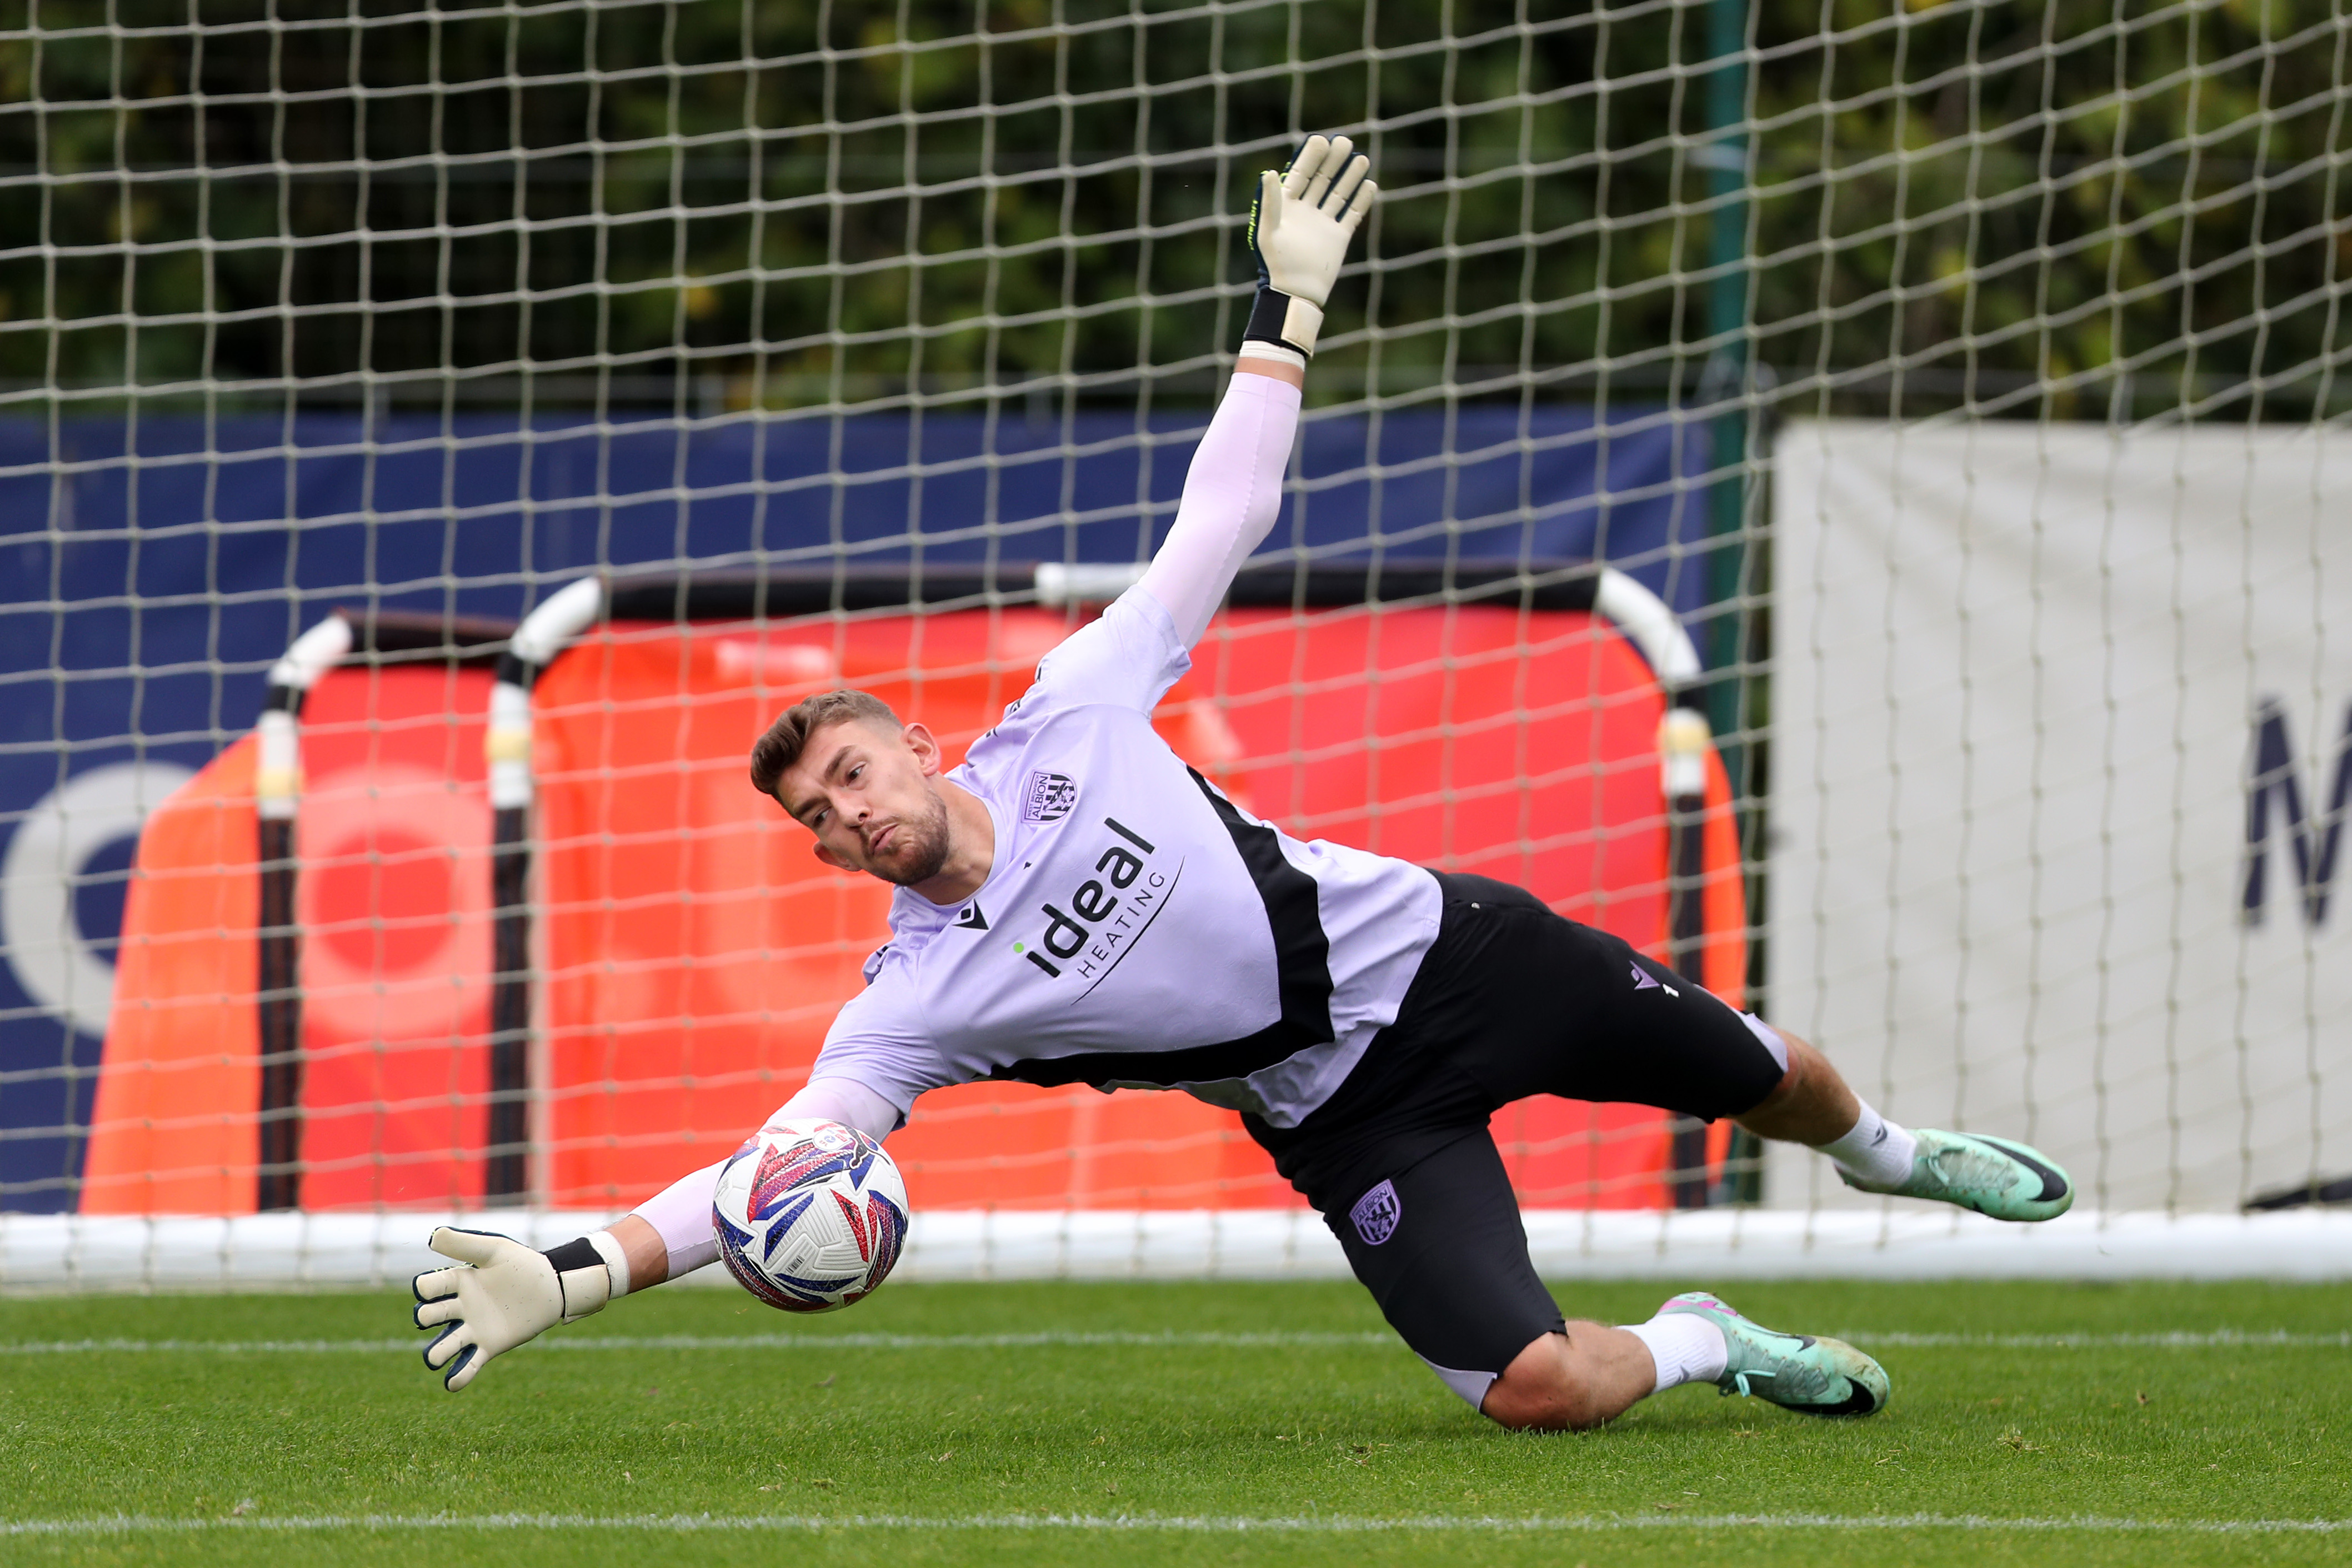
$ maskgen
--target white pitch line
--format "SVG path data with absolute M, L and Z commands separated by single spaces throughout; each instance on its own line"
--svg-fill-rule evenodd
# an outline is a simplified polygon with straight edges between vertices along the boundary
M 695 1350 L 745 1348 L 807 1349 L 811 1348 L 930 1349 L 1097 1347 L 1274 1348 L 1288 1347 L 1392 1345 L 1399 1342 L 1388 1331 L 1145 1332 L 1038 1331 L 1020 1333 L 976 1334 L 842 1333 L 830 1335 L 779 1333 L 730 1336 L 570 1336 L 544 1341 L 550 1349 L 616 1350 L 645 1348 Z
M 390 1339 L 234 1341 L 96 1339 L 0 1343 L 0 1355 L 35 1355 L 92 1354 L 373 1354 L 420 1347 L 425 1341 L 421 1336 L 414 1342 Z
M 645 1351 L 1024 1349 L 1027 1348 L 1272 1348 L 1393 1346 L 1399 1342 L 1386 1331 L 1339 1332 L 1179 1333 L 1042 1331 L 1003 1334 L 931 1334 L 876 1333 L 824 1334 L 782 1333 L 727 1335 L 553 1335 L 537 1342 L 533 1349 L 576 1352 Z M 2015 1350 L 2352 1348 L 2352 1333 L 2226 1330 L 2109 1334 L 1979 1334 L 1843 1330 L 1837 1336 L 1866 1346 Z M 89 1354 L 332 1354 L 417 1352 L 427 1341 L 419 1337 L 233 1341 L 121 1338 L 0 1343 L 0 1355 Z
M 1836 1336 L 1860 1343 L 1904 1347 L 1959 1347 L 2007 1349 L 2207 1348 L 2352 1348 L 2352 1332 L 2310 1333 L 2279 1330 L 2255 1331 L 2227 1330 L 2120 1333 L 1986 1334 L 1982 1333 L 1878 1332 L 1841 1330 Z
M 84 1519 L 0 1521 L 0 1537 L 123 1535 L 238 1530 L 268 1531 L 623 1530 L 658 1533 L 865 1531 L 1139 1532 L 1218 1534 L 1530 1533 L 1731 1530 L 1883 1531 L 1922 1530 L 1997 1532 L 2049 1532 L 2231 1534 L 2329 1534 L 2352 1532 L 2352 1520 L 2168 1520 L 2093 1516 L 2004 1518 L 1978 1515 L 1886 1515 L 1759 1514 L 1496 1517 L 1425 1515 L 1388 1518 L 1346 1516 L 1206 1516 L 980 1515 L 935 1517 L 885 1515 L 616 1515 L 501 1513 L 478 1515 L 350 1515 L 178 1519 L 137 1516 Z
M 925 1334 L 880 1333 L 814 1334 L 783 1333 L 728 1335 L 555 1335 L 537 1341 L 533 1349 L 583 1352 L 655 1350 L 976 1349 L 1116 1347 L 1237 1348 L 1352 1347 L 1397 1344 L 1394 1335 L 1386 1332 L 1135 1333 L 1041 1332 L 999 1334 Z M 108 1339 L 0 1343 L 0 1354 L 341 1354 L 419 1351 L 429 1340 L 420 1333 L 411 1338 L 233 1341 Z

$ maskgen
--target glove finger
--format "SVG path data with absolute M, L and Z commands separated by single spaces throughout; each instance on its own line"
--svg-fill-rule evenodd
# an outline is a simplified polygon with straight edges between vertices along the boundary
M 511 1239 L 499 1235 L 444 1226 L 435 1228 L 429 1239 L 431 1249 L 444 1256 L 479 1267 L 487 1265 L 495 1260 L 502 1245 L 511 1245 Z
M 1302 198 L 1311 208 L 1325 209 L 1326 197 L 1334 178 L 1346 168 L 1348 156 L 1352 151 L 1352 142 L 1343 136 L 1328 143 Z
M 452 1393 L 460 1391 L 471 1382 L 488 1358 L 479 1354 L 478 1346 L 468 1344 L 445 1378 L 445 1386 Z
M 1318 134 L 1309 137 L 1293 160 L 1284 176 L 1282 187 L 1285 193 L 1295 198 L 1303 197 L 1330 147 L 1326 137 Z
M 1264 237 L 1274 233 L 1279 226 L 1284 193 L 1283 176 L 1274 170 L 1262 171 L 1258 198 L 1254 205 L 1252 242 L 1262 246 Z
M 451 1322 L 423 1349 L 423 1359 L 429 1369 L 440 1370 L 462 1352 L 474 1347 L 474 1342 L 466 1323 L 461 1320 Z
M 1339 219 L 1343 235 L 1351 237 L 1374 204 L 1379 194 L 1379 186 L 1368 178 L 1357 190 L 1346 212 Z
M 421 1329 L 462 1319 L 466 1310 L 461 1301 L 453 1294 L 436 1299 L 422 1301 L 415 1307 L 413 1314 L 415 1325 Z
M 1347 164 L 1333 182 L 1327 198 L 1320 205 L 1325 213 L 1336 218 L 1343 213 L 1354 193 L 1370 174 L 1370 162 L 1369 157 L 1359 155 Z
M 431 1301 L 453 1295 L 457 1288 L 456 1269 L 442 1269 L 419 1273 L 413 1280 L 412 1288 L 418 1302 Z

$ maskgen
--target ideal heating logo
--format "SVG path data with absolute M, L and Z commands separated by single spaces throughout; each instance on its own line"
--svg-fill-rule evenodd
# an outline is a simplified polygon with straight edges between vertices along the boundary
M 1016 942 L 1013 950 L 1051 977 L 1060 978 L 1066 965 L 1080 977 L 1097 981 L 1122 957 L 1131 941 L 1154 920 L 1171 884 L 1170 876 L 1150 866 L 1158 847 L 1113 818 L 1105 817 L 1102 824 L 1125 842 L 1107 846 L 1093 866 L 1100 877 L 1083 881 L 1068 897 L 1069 912 L 1050 902 L 1041 907 L 1048 924 L 1037 949 Z
M 2282 861 L 2292 865 L 2307 927 L 2326 925 L 2348 797 L 2352 797 L 2352 705 L 2347 706 L 2324 801 L 2316 789 L 2322 779 L 2315 769 L 2306 794 L 2284 704 L 2265 696 L 2256 706 L 2250 755 L 2241 917 L 2245 925 L 2259 925 L 2263 922 L 2268 887 L 2273 822 L 2278 830 Z

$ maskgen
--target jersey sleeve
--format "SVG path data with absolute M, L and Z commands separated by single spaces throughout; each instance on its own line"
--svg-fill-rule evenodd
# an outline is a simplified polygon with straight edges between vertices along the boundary
M 1022 706 L 1109 704 L 1149 714 L 1170 687 L 1191 668 L 1191 656 L 1167 611 L 1145 587 L 1130 588 L 1093 622 L 1078 630 L 1046 655 Z
M 667 1280 L 676 1280 L 715 1260 L 718 1250 L 711 1218 L 713 1194 L 724 1160 L 688 1174 L 631 1211 L 661 1237 L 667 1257 Z
M 1266 538 L 1278 517 L 1284 481 L 1296 435 L 1302 397 L 1299 389 L 1265 374 L 1234 374 L 1189 466 L 1176 518 L 1140 580 L 1165 610 L 1187 648 L 1201 638 L 1245 559 Z
M 905 1112 L 862 1082 L 839 1076 L 814 1078 L 782 1104 L 770 1119 L 771 1124 L 799 1118 L 815 1118 L 837 1122 L 882 1141 L 905 1123 Z
M 911 979 L 901 962 L 884 961 L 867 988 L 838 1011 L 811 1072 L 811 1079 L 845 1079 L 860 1084 L 889 1103 L 902 1126 L 916 1097 L 929 1090 L 961 1081 L 937 1049 L 921 1017 Z

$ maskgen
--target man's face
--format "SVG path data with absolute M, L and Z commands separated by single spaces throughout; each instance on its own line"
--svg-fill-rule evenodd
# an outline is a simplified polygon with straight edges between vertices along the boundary
M 949 817 L 934 780 L 941 768 L 938 744 L 921 725 L 908 725 L 901 730 L 870 721 L 853 719 L 834 722 L 811 732 L 798 759 L 779 779 L 776 796 L 788 812 L 815 835 L 817 858 L 837 868 L 865 872 L 899 885 L 919 884 L 939 874 L 949 852 Z

